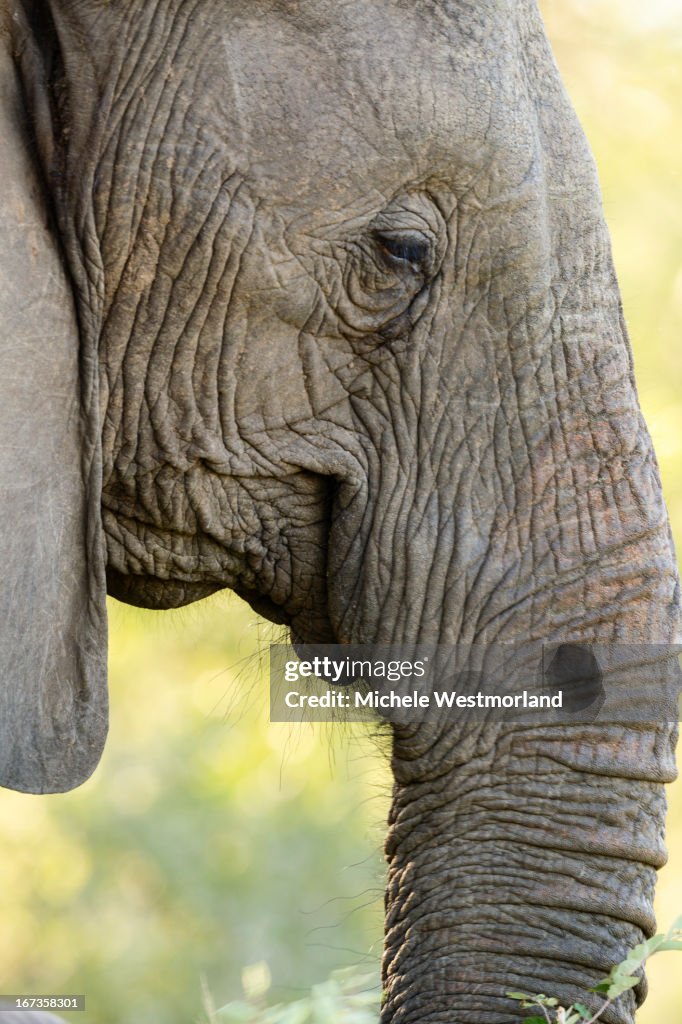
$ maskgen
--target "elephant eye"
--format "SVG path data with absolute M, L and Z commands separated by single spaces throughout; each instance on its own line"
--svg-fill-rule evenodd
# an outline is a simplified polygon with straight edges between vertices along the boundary
M 430 253 L 430 246 L 428 240 L 421 235 L 414 233 L 392 233 L 377 231 L 374 237 L 383 253 L 395 261 L 418 267 L 424 266 Z

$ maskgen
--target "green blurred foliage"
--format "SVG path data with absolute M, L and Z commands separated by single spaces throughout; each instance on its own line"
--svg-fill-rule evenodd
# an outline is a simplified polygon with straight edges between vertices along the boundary
M 111 732 L 102 763 L 89 783 L 71 794 L 39 798 L 0 792 L 3 838 L 0 854 L 0 992 L 86 993 L 88 1010 L 65 1017 L 88 1024 L 186 1024 L 200 1017 L 204 984 L 219 1006 L 240 991 L 241 966 L 265 959 L 273 972 L 273 998 L 289 999 L 329 974 L 330 967 L 364 962 L 375 968 L 380 954 L 383 878 L 381 847 L 389 781 L 378 749 L 386 739 L 346 727 L 270 725 L 265 663 L 258 656 L 271 632 L 242 602 L 225 595 L 178 613 L 147 613 L 110 602 Z
M 73 794 L 38 798 L 1 791 L 2 842 L 0 846 L 0 991 L 86 992 L 89 1010 L 70 1017 L 84 1024 L 182 1024 L 202 1018 L 202 985 L 219 1005 L 239 994 L 241 966 L 267 960 L 273 975 L 273 998 L 291 1000 L 335 967 L 360 962 L 375 967 L 380 953 L 383 873 L 381 843 L 390 782 L 380 747 L 386 740 L 347 730 L 269 725 L 265 673 L 257 653 L 269 633 L 237 599 L 222 597 L 181 613 L 143 613 L 111 603 L 111 735 L 103 761 L 91 781 Z M 675 0 L 659 0 L 641 6 L 633 0 L 547 0 L 542 4 L 560 65 L 597 157 L 634 348 L 642 403 L 656 444 L 678 546 L 682 543 L 682 140 L 682 19 Z M 682 907 L 682 787 L 672 786 L 669 841 L 672 857 L 659 886 L 659 916 L 665 921 Z M 662 957 L 650 969 L 652 997 L 638 1018 L 642 1024 L 674 1019 L 682 999 L 682 986 Z
M 257 964 L 245 972 L 244 997 L 216 1010 L 207 999 L 207 1024 L 377 1024 L 381 1000 L 381 989 L 377 971 L 362 975 L 356 967 L 335 971 L 327 981 L 314 985 L 310 993 L 294 1001 L 272 1004 L 270 1000 L 270 976 L 266 964 Z

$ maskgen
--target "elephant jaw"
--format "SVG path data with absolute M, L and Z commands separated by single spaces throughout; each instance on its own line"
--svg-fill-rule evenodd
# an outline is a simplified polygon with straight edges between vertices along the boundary
M 160 485 L 151 489 L 148 508 L 140 515 L 135 481 L 129 484 L 129 492 L 114 480 L 104 486 L 103 523 L 107 546 L 107 591 L 112 597 L 135 606 L 160 610 L 184 606 L 223 590 L 231 590 L 272 623 L 290 628 L 293 639 L 309 643 L 333 643 L 338 641 L 328 618 L 327 553 L 332 507 L 331 487 L 321 474 L 303 471 L 265 481 L 263 498 L 252 496 L 253 481 L 205 470 L 185 488 L 192 495 L 178 507 Z M 225 513 L 238 508 L 239 518 Z M 175 511 L 175 519 L 166 515 L 169 508 Z
M 179 608 L 209 596 L 223 588 L 219 584 L 209 583 L 189 582 L 176 579 L 160 579 L 154 577 L 122 573 L 109 567 L 106 572 L 107 584 L 107 593 L 119 601 L 138 607 L 156 610 Z
M 322 607 L 312 612 L 308 610 L 304 612 L 275 602 L 271 597 L 236 586 L 218 583 L 185 581 L 178 579 L 162 579 L 154 577 L 123 573 L 111 568 L 107 568 L 107 594 L 122 602 L 138 607 L 155 610 L 165 610 L 179 608 L 203 599 L 225 589 L 230 589 L 249 604 L 256 613 L 275 625 L 289 627 L 293 644 L 332 643 L 338 642 L 326 615 L 326 608 Z

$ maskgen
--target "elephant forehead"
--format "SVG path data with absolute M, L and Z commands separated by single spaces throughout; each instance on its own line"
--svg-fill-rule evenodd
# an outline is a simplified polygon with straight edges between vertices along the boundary
M 238 152 L 264 201 L 290 202 L 293 188 L 299 201 L 317 203 L 323 190 L 325 209 L 343 208 L 352 197 L 368 195 L 368 182 L 379 197 L 391 194 L 407 180 L 440 176 L 465 190 L 476 175 L 498 157 L 503 144 L 508 176 L 520 179 L 526 174 L 533 142 L 528 98 L 524 88 L 516 17 L 500 15 L 507 3 L 458 4 L 456 17 L 446 4 L 419 3 L 408 5 L 389 0 L 308 3 L 236 5 L 211 40 L 204 90 L 211 99 L 214 131 L 226 133 L 232 152 Z

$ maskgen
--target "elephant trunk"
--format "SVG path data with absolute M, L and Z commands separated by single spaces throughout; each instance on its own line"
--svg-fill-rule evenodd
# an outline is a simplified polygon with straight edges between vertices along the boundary
M 437 735 L 425 725 L 395 732 L 393 759 L 395 785 L 386 850 L 388 861 L 383 1022 L 406 1024 L 434 1022 L 492 1024 L 515 1020 L 522 1011 L 505 994 L 509 989 L 557 996 L 564 1005 L 596 998 L 585 994 L 654 927 L 652 900 L 656 869 L 665 862 L 662 828 L 665 801 L 662 783 L 673 779 L 675 726 L 576 726 L 524 728 L 486 723 L 455 737 L 452 730 Z M 636 996 L 629 991 L 602 1018 L 610 1024 L 631 1024 Z

